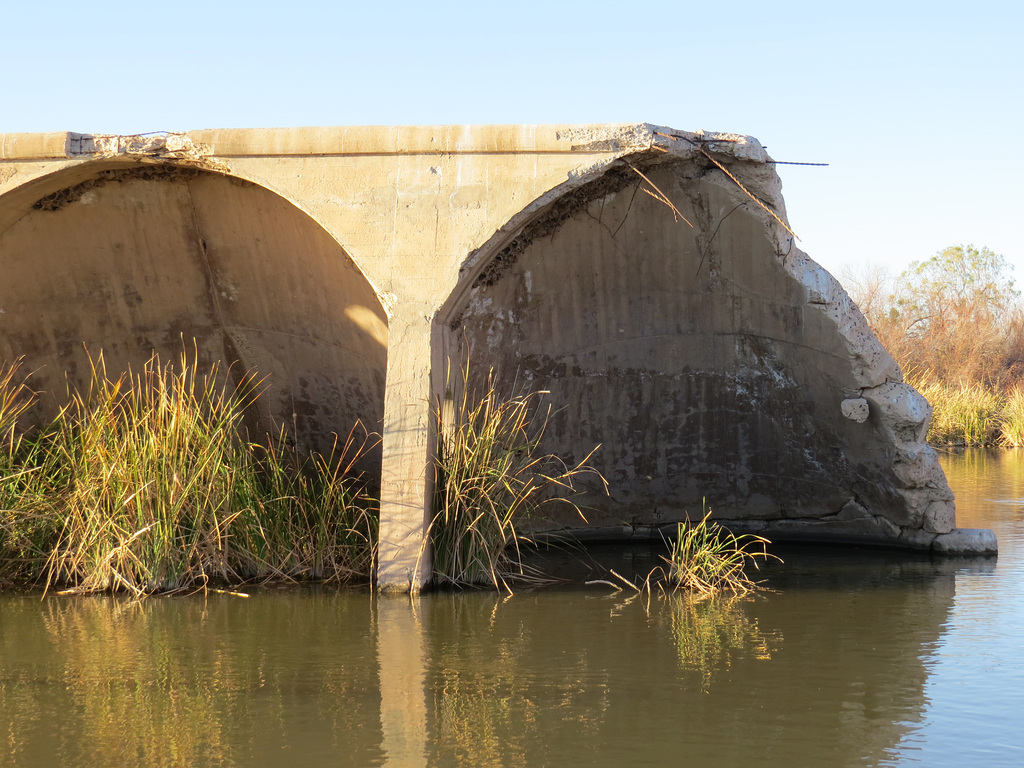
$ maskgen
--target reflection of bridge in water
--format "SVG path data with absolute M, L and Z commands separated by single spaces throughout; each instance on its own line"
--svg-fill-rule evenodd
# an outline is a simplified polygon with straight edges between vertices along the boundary
M 600 591 L 542 590 L 507 599 L 488 593 L 433 594 L 412 600 L 388 596 L 371 602 L 364 591 L 264 591 L 248 600 L 218 595 L 131 603 L 108 598 L 44 602 L 0 595 L 7 644 L 0 656 L 0 714 L 6 765 L 164 764 L 170 754 L 185 764 L 261 765 L 314 762 L 348 765 L 613 765 L 686 763 L 722 765 L 880 765 L 925 716 L 928 660 L 939 642 L 953 602 L 956 571 L 915 556 L 849 557 L 832 553 L 817 563 L 796 558 L 776 569 L 770 585 L 780 588 L 753 599 L 692 605 L 681 598 L 634 600 Z
M 578 592 L 519 594 L 507 602 L 482 594 L 435 595 L 413 608 L 405 601 L 380 600 L 377 609 L 382 680 L 423 681 L 423 693 L 382 685 L 383 751 L 400 765 L 624 765 L 628 764 L 787 765 L 881 764 L 924 717 L 927 654 L 939 638 L 954 595 L 954 572 L 928 562 L 893 559 L 865 567 L 864 560 L 834 569 L 832 586 L 817 572 L 809 583 L 794 575 L 783 591 L 748 601 L 694 604 L 679 596 L 655 599 L 647 606 L 624 595 L 582 598 Z
M 271 376 L 261 419 L 287 424 L 300 444 L 317 448 L 358 419 L 383 433 L 382 451 L 367 466 L 381 477 L 380 586 L 418 590 L 429 572 L 429 558 L 419 558 L 431 500 L 432 402 L 444 394 L 446 361 L 469 362 L 471 372 L 494 370 L 500 387 L 518 382 L 549 391 L 558 413 L 544 448 L 577 459 L 600 443 L 599 467 L 611 483 L 611 497 L 593 496 L 586 535 L 615 539 L 651 535 L 711 501 L 719 518 L 773 537 L 884 543 L 937 551 L 994 549 L 991 533 L 955 531 L 952 496 L 924 436 L 928 405 L 908 386 L 836 281 L 794 246 L 773 164 L 755 139 L 728 134 L 685 133 L 643 125 L 357 128 L 210 131 L 123 137 L 53 134 L 0 134 L 0 358 L 25 357 L 37 389 L 63 393 L 65 376 L 80 385 L 88 367 L 85 348 L 104 351 L 109 367 L 141 362 L 155 350 L 167 356 L 195 337 L 202 362 L 222 361 Z M 554 526 L 581 527 L 577 519 L 554 519 Z

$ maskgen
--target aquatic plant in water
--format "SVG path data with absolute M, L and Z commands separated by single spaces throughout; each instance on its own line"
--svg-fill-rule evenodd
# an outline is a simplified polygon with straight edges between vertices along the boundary
M 669 555 L 663 558 L 666 562 L 665 577 L 660 583 L 664 588 L 685 590 L 699 595 L 712 596 L 724 592 L 743 594 L 757 589 L 757 584 L 746 574 L 746 566 L 750 564 L 757 566 L 757 560 L 775 556 L 768 553 L 766 547 L 770 543 L 766 538 L 751 534 L 736 535 L 709 519 L 712 513 L 709 509 L 699 522 L 678 523 L 675 537 L 669 543 Z

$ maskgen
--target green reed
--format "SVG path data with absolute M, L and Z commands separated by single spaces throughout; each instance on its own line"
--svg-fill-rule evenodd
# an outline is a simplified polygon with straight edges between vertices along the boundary
M 18 377 L 20 361 L 13 364 L 0 367 L 0 509 L 5 510 L 11 505 L 11 501 L 19 496 L 19 491 L 21 473 L 16 466 L 21 447 L 22 437 L 18 429 L 18 422 L 32 405 L 34 398 L 23 380 Z M 0 536 L 2 536 L 5 528 L 0 528 Z
M 335 440 L 332 450 L 325 455 L 315 453 L 304 458 L 289 446 L 287 436 L 283 431 L 267 445 L 250 445 L 235 490 L 235 505 L 240 517 L 237 535 L 245 537 L 245 545 L 237 547 L 238 562 L 233 566 L 250 578 L 304 578 L 342 582 L 355 578 L 367 578 L 372 574 L 376 549 L 378 518 L 367 487 L 358 480 L 354 465 L 374 444 L 372 437 L 357 424 L 343 441 Z
M 23 577 L 37 566 L 50 533 L 49 528 L 39 511 L 44 505 L 44 499 L 35 489 L 35 469 L 24 461 L 27 452 L 22 421 L 35 402 L 35 395 L 27 385 L 27 378 L 20 374 L 21 360 L 0 367 L 0 585 Z

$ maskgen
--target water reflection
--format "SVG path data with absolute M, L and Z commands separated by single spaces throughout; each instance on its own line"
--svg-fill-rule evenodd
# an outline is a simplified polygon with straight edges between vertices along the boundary
M 270 594 L 248 601 L 232 598 L 148 600 L 140 604 L 102 598 L 40 601 L 38 597 L 0 597 L 0 725 L 6 741 L 1 764 L 13 766 L 76 765 L 103 766 L 192 766 L 277 765 L 287 753 L 347 766 L 381 763 L 380 697 L 368 601 L 302 592 L 285 595 Z
M 382 730 L 382 751 L 389 768 L 416 768 L 427 765 L 426 754 L 426 699 L 424 691 L 426 660 L 420 601 L 406 596 L 384 596 L 377 604 L 377 619 L 379 682 L 381 695 L 380 718 Z
M 39 600 L 38 596 L 0 595 L 0 765 L 91 765 L 260 766 L 287 763 L 408 766 L 711 764 L 721 765 L 856 765 L 884 763 L 915 735 L 928 705 L 925 692 L 933 655 L 949 617 L 958 571 L 923 559 L 875 553 L 803 549 L 766 574 L 774 591 L 748 599 L 695 603 L 680 596 L 639 600 L 602 590 L 554 589 L 503 597 L 486 593 L 432 594 L 417 598 L 372 599 L 366 592 L 264 591 L 247 600 L 225 596 L 130 603 L 103 598 Z
M 762 661 L 770 660 L 774 651 L 781 646 L 782 637 L 760 631 L 756 617 L 750 617 L 743 607 L 756 597 L 726 597 L 717 601 L 692 599 L 683 594 L 672 594 L 660 598 L 667 602 L 672 634 L 682 669 L 697 672 L 701 677 L 703 690 L 707 691 L 720 670 L 729 671 L 733 658 L 750 654 Z
M 1024 449 L 991 449 L 978 448 L 953 450 L 940 454 L 940 462 L 956 495 L 957 526 L 962 527 L 987 527 L 995 529 L 1002 550 L 1005 536 L 1015 539 L 1019 532 L 1019 527 L 1004 524 L 1011 521 L 1024 521 Z M 993 503 L 1001 505 L 1002 509 L 993 509 Z
M 521 595 L 506 602 L 475 596 L 459 596 L 427 629 L 432 641 L 427 689 L 433 699 L 429 747 L 432 765 L 665 764 L 681 760 L 719 765 L 843 765 L 881 762 L 923 712 L 926 671 L 922 659 L 941 633 L 953 592 L 953 572 L 902 569 L 885 558 L 859 571 L 838 566 L 839 584 L 823 588 L 795 571 L 786 577 L 787 589 L 749 600 L 696 604 L 680 599 L 624 602 L 621 597 L 574 592 Z
M 931 766 L 1024 766 L 1024 730 L 1021 726 L 1021 714 L 1024 710 L 1024 656 L 1021 652 L 1024 633 L 1024 495 L 1024 450 L 960 449 L 939 456 L 957 498 L 957 522 L 959 526 L 993 528 L 999 541 L 999 559 L 974 560 L 955 558 L 942 565 L 955 571 L 956 589 L 953 606 L 939 641 L 925 660 L 929 675 L 925 688 L 927 706 L 921 723 L 913 728 L 895 752 L 893 764 L 915 764 Z

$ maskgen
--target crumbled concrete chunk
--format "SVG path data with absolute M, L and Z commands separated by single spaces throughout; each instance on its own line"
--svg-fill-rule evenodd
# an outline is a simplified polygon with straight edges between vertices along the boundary
M 869 413 L 869 406 L 867 400 L 863 398 L 850 398 L 843 401 L 841 405 L 842 412 L 844 417 L 858 423 L 862 423 L 867 420 Z

